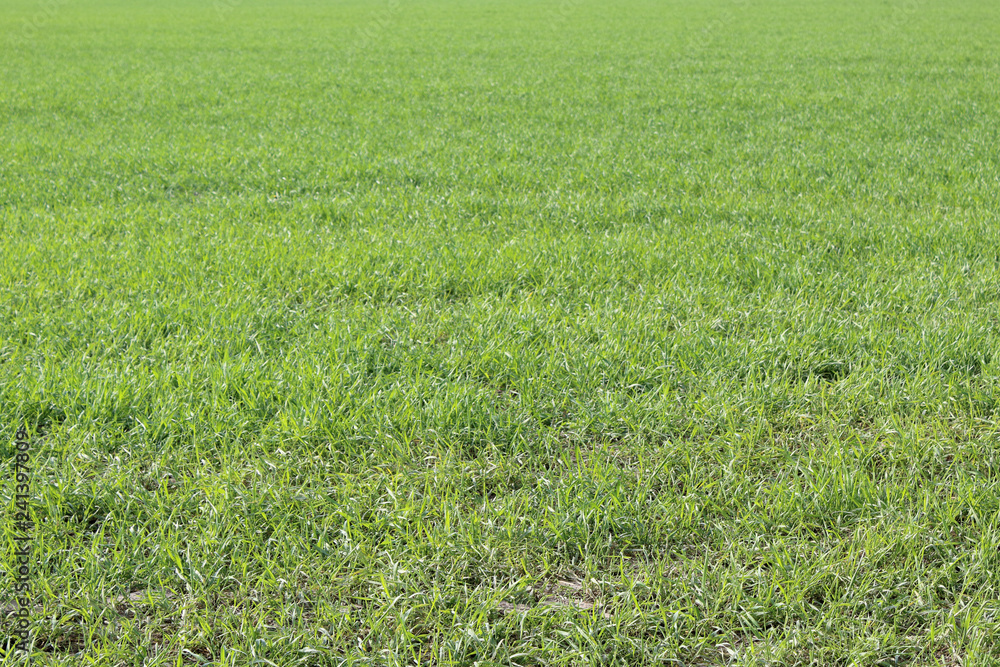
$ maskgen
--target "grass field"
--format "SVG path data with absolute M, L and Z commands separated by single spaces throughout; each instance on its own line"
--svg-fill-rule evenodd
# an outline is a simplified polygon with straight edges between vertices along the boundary
M 993 665 L 1000 659 L 1000 6 L 988 0 L 782 0 L 554 1 L 390 0 L 375 2 L 4 0 L 0 10 L 0 440 L 8 467 L 1 482 L 6 570 L 16 570 L 14 453 L 17 426 L 29 425 L 35 522 L 31 604 L 35 665 Z M 15 602 L 7 575 L 5 629 L 12 627 Z

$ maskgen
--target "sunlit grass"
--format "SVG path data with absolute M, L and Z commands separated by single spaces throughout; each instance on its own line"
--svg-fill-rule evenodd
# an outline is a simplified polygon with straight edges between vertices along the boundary
M 43 6 L 15 0 L 0 7 L 0 202 L 0 424 L 9 460 L 19 422 L 35 429 L 36 556 L 34 661 L 53 665 L 447 664 L 989 665 L 1000 649 L 1000 404 L 1000 231 L 999 8 L 987 2 L 495 2 L 420 0 L 378 3 L 123 3 L 83 0 Z

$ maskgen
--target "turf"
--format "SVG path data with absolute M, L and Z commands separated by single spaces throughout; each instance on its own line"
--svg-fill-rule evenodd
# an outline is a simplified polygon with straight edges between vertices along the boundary
M 30 426 L 35 520 L 32 660 L 45 665 L 991 665 L 1000 657 L 1000 309 L 1000 6 L 986 0 L 475 1 L 471 0 L 133 2 L 4 0 L 0 19 L 0 448 L 12 462 L 17 425 Z M 2 481 L 7 569 L 14 567 L 14 468 Z

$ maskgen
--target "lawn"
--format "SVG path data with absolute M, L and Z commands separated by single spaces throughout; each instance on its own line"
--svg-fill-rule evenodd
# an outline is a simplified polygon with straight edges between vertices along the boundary
M 1000 659 L 1000 4 L 986 0 L 495 0 L 205 0 L 3 0 L 0 16 L 0 442 L 7 466 L 1 480 L 6 635 L 22 606 L 32 619 L 31 660 L 38 665 L 861 665 L 987 666 Z M 33 524 L 29 602 L 16 603 L 16 430 L 28 427 Z

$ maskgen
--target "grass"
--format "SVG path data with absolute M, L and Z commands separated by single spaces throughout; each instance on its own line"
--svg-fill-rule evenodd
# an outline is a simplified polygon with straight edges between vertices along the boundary
M 81 0 L 44 4 L 8 0 L 0 10 L 0 192 L 0 446 L 10 462 L 19 423 L 32 428 L 35 517 L 32 660 L 45 665 L 992 665 L 1000 653 L 1000 310 L 1000 125 L 1000 8 L 985 0 L 561 2 L 443 0 L 133 3 Z M 2 485 L 8 570 L 13 563 L 13 476 Z

